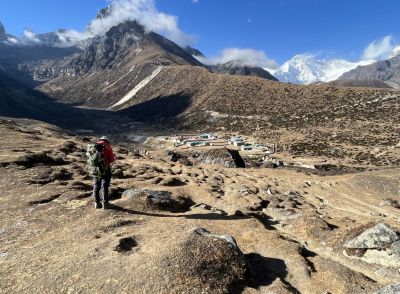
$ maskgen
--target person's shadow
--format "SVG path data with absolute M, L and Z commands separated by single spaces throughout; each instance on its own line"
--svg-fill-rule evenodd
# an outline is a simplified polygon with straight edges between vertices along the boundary
M 247 262 L 248 268 L 245 281 L 238 281 L 232 285 L 229 289 L 229 293 L 234 294 L 242 294 L 246 286 L 247 287 L 257 289 L 262 286 L 266 286 L 271 285 L 278 277 L 282 281 L 291 293 L 301 293 L 289 283 L 286 280 L 288 273 L 286 265 L 284 260 L 280 259 L 265 257 L 257 253 L 250 253 L 244 255 Z
M 252 216 L 242 215 L 244 216 L 230 215 L 229 216 L 211 212 L 210 213 L 200 214 L 188 214 L 188 215 L 176 213 L 174 214 L 164 214 L 148 212 L 138 211 L 122 207 L 114 204 L 110 204 L 110 209 L 117 211 L 123 212 L 134 215 L 138 215 L 155 217 L 178 218 L 196 219 L 213 220 L 237 220 L 248 219 L 252 218 Z

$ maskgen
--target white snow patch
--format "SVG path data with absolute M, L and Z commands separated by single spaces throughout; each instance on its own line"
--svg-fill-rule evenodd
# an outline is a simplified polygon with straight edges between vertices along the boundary
M 107 109 L 111 109 L 115 107 L 125 103 L 135 96 L 138 92 L 148 84 L 162 71 L 163 67 L 164 66 L 159 66 L 147 77 L 140 82 L 140 83 L 136 85 L 134 89 L 133 89 L 129 92 L 121 99 L 116 103 Z
M 11 43 L 11 44 L 15 44 L 14 45 L 19 43 L 20 42 L 17 38 L 13 37 L 8 37 L 7 41 Z
M 141 143 L 145 142 L 147 139 L 147 137 L 145 136 L 133 134 L 131 134 L 126 137 L 131 141 Z
M 105 91 L 116 84 L 124 78 L 130 73 L 132 72 L 135 67 L 135 66 L 136 65 L 132 66 L 128 72 L 117 80 L 111 84 L 107 86 L 107 87 L 102 90 L 103 93 Z
M 400 55 L 400 46 L 397 46 L 391 53 L 389 56 L 389 59 L 393 58 L 399 55 Z

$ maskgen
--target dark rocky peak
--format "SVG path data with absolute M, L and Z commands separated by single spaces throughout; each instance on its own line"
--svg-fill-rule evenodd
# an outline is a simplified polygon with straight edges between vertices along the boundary
M 199 50 L 188 45 L 183 49 L 187 52 L 193 56 L 198 57 L 205 57 L 205 55 Z
M 4 27 L 0 21 L 0 41 L 7 40 L 7 34 Z
M 216 73 L 233 75 L 250 76 L 256 76 L 270 80 L 277 81 L 279 80 L 267 71 L 260 67 L 247 65 L 239 60 L 234 60 L 223 64 L 216 64 L 218 65 L 209 66 L 210 70 Z
M 132 38 L 136 40 L 143 38 L 146 33 L 145 28 L 140 24 L 136 21 L 127 21 L 123 23 L 113 27 L 106 33 L 106 38 L 110 39 L 110 38 L 119 40 L 125 38 Z
M 111 13 L 112 8 L 111 5 L 106 6 L 108 7 L 103 8 L 97 13 L 96 18 L 97 19 L 103 19 L 109 16 Z
M 144 27 L 135 21 L 128 21 L 113 27 L 103 36 L 97 36 L 90 40 L 83 52 L 78 58 L 73 61 L 71 65 L 79 75 L 87 72 L 91 69 L 100 69 L 111 68 L 115 65 L 120 63 L 128 54 L 133 52 L 139 48 L 139 43 L 145 38 L 146 34 Z
M 98 36 L 92 39 L 85 49 L 81 56 L 73 62 L 72 66 L 77 69 L 76 73 L 80 74 L 85 73 L 91 69 L 100 69 L 111 68 L 116 65 L 120 64 L 124 60 L 128 60 L 130 56 L 134 56 L 140 53 L 143 49 L 151 47 L 155 51 L 159 51 L 166 56 L 170 56 L 167 60 L 171 59 L 171 54 L 181 58 L 184 64 L 201 65 L 197 60 L 173 42 L 153 32 L 146 32 L 145 28 L 136 21 L 128 21 L 113 27 L 103 36 Z M 180 62 L 171 62 L 175 64 Z
M 7 33 L 5 29 L 5 28 L 1 22 L 0 23 L 0 42 L 1 44 L 10 45 L 14 45 L 18 43 L 20 41 L 15 36 L 8 34 Z

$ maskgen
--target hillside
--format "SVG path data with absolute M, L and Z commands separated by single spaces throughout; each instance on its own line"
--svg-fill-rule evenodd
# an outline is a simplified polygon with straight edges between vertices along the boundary
M 358 87 L 377 88 L 381 88 L 392 89 L 392 87 L 386 83 L 382 81 L 376 80 L 350 80 L 341 79 L 337 80 L 325 83 L 327 85 L 345 87 Z
M 342 75 L 339 80 L 343 79 L 362 80 L 378 80 L 384 82 L 390 86 L 399 90 L 400 86 L 400 54 L 387 60 L 379 61 L 375 63 L 365 66 L 361 66 Z
M 37 93 L 36 93 L 28 88 L 23 84 L 9 76 L 5 72 L 0 70 L 0 116 L 17 117 L 30 117 L 45 120 L 52 114 L 48 114 L 55 110 L 50 101 Z
M 318 156 L 327 156 L 352 158 L 353 163 L 362 163 L 368 158 L 372 158 L 381 165 L 398 165 L 400 161 L 392 148 L 400 141 L 399 132 L 399 94 L 390 90 L 325 86 L 300 86 L 284 84 L 259 78 L 210 74 L 205 68 L 181 67 L 164 67 L 154 79 L 131 98 L 113 109 L 121 109 L 122 113 L 130 115 L 133 120 L 141 120 L 165 124 L 169 123 L 169 127 L 208 131 L 224 131 L 250 134 L 284 146 L 296 153 L 305 153 Z M 381 148 L 386 151 L 379 155 L 371 153 L 376 148 Z

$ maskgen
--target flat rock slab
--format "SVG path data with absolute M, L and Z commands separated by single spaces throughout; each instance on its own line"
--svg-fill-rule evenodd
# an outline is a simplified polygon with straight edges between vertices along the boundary
M 392 285 L 389 285 L 383 288 L 374 293 L 377 294 L 396 294 L 400 293 L 400 284 L 396 284 Z
M 355 238 L 345 243 L 344 247 L 351 249 L 371 249 L 384 248 L 391 245 L 391 244 L 399 239 L 395 231 L 388 226 L 382 223 L 380 223 L 375 226 L 366 230 Z
M 178 195 L 177 196 L 172 193 L 168 191 L 156 191 L 145 189 L 130 189 L 123 192 L 122 197 L 126 197 L 131 199 L 138 204 L 136 205 L 144 209 L 153 209 L 174 212 L 185 212 L 189 210 L 191 206 L 195 204 L 190 198 Z
M 230 235 L 218 235 L 214 234 L 203 228 L 199 227 L 192 229 L 192 234 L 196 234 L 204 237 L 222 239 L 220 240 L 224 240 L 229 243 L 231 247 L 236 249 L 237 250 L 241 253 L 241 252 L 237 244 L 235 239 Z

